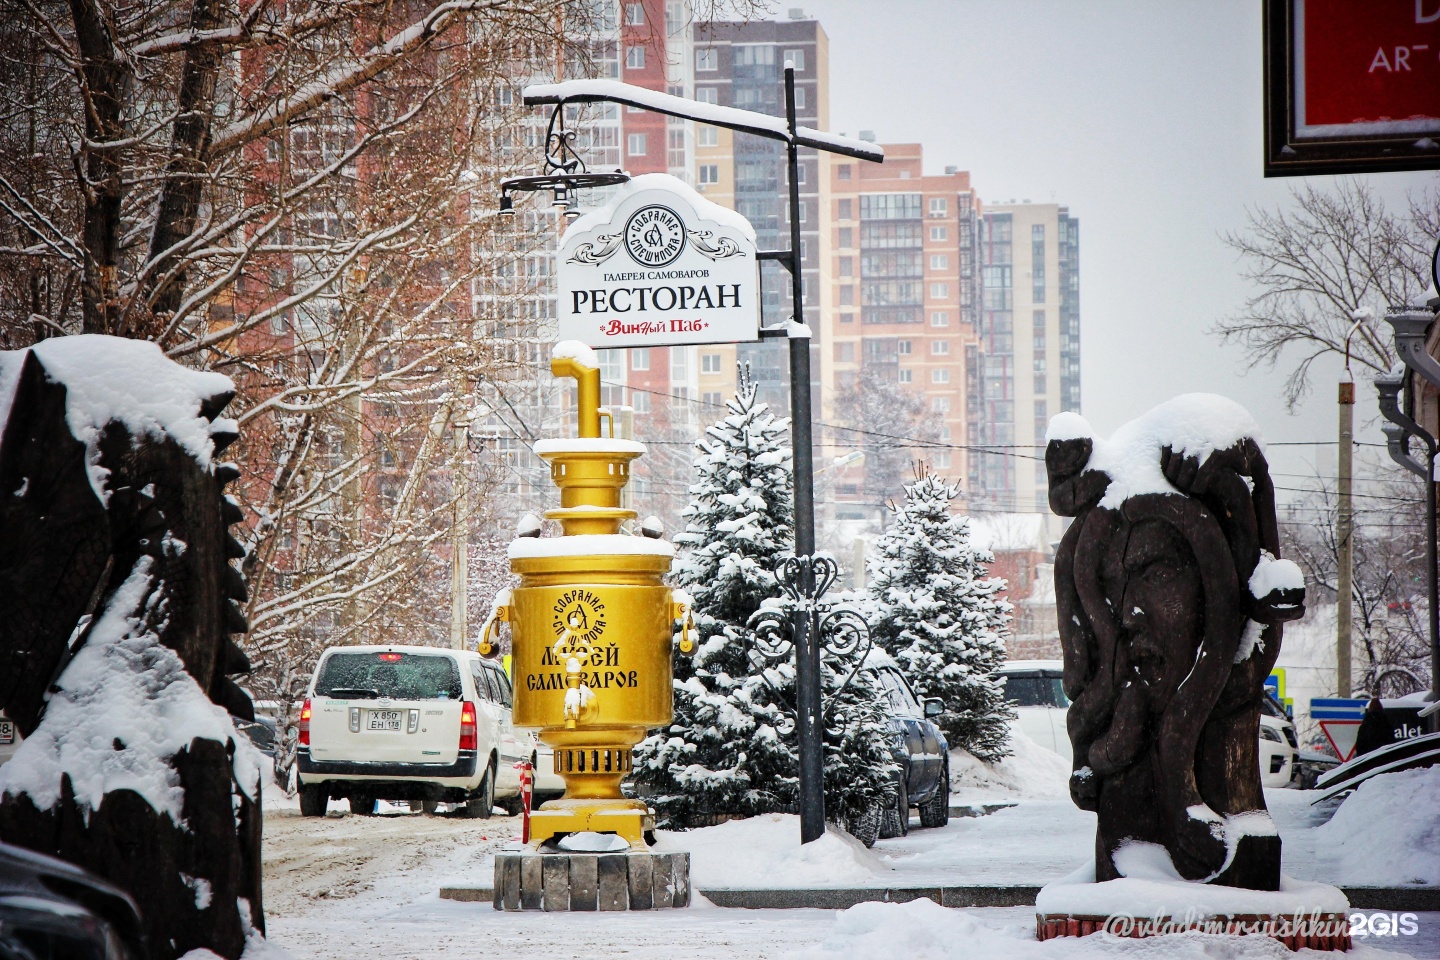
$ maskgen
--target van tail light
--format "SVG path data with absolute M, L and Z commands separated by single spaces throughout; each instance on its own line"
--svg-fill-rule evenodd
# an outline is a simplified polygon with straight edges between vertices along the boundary
M 476 718 L 476 708 L 473 702 L 465 701 L 462 705 L 459 744 L 459 750 L 478 750 L 478 745 Z
M 312 712 L 311 700 L 307 698 L 303 702 L 298 721 L 298 743 L 302 746 L 310 746 L 310 724 Z

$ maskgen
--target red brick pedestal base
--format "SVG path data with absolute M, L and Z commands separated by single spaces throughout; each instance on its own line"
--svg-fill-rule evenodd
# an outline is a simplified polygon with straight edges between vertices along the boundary
M 1253 914 L 1174 920 L 1165 918 L 1037 915 L 1037 939 L 1042 940 L 1070 936 L 1075 937 L 1104 932 L 1127 937 L 1148 937 L 1190 931 L 1224 934 L 1260 934 L 1277 940 L 1293 950 L 1308 949 L 1346 951 L 1351 946 L 1347 917 L 1344 913 L 1317 912 L 1303 915 L 1263 915 Z

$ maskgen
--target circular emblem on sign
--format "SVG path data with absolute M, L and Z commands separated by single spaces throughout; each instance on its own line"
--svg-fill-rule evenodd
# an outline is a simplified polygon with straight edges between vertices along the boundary
M 560 595 L 552 607 L 553 618 L 552 627 L 555 636 L 572 646 L 589 644 L 597 640 L 604 631 L 607 624 L 605 603 L 597 594 L 585 589 L 571 589 Z
M 684 249 L 686 238 L 685 226 L 679 215 L 669 208 L 661 205 L 649 205 L 635 212 L 626 223 L 624 235 L 627 250 L 636 263 L 644 267 L 656 268 L 665 266 L 676 260 Z

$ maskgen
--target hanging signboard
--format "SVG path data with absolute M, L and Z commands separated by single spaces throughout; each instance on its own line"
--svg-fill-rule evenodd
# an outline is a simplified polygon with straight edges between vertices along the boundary
M 759 339 L 760 309 L 759 270 L 754 230 L 742 216 L 707 200 L 679 179 L 661 173 L 638 176 L 620 188 L 610 204 L 575 220 L 566 231 L 558 255 L 558 339 L 577 340 L 596 348 L 654 346 L 752 341 Z
M 1264 29 L 1265 67 L 1265 176 L 1355 173 L 1413 169 L 1440 169 L 1440 0 L 1266 0 Z

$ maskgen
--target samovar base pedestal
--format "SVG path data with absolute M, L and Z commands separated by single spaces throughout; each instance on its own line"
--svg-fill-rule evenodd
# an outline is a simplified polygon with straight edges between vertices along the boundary
M 614 833 L 629 842 L 632 848 L 643 849 L 653 837 L 655 828 L 654 816 L 645 802 L 626 798 L 564 798 L 549 801 L 531 813 L 530 828 L 531 845 L 536 846 L 554 837 L 581 832 Z

